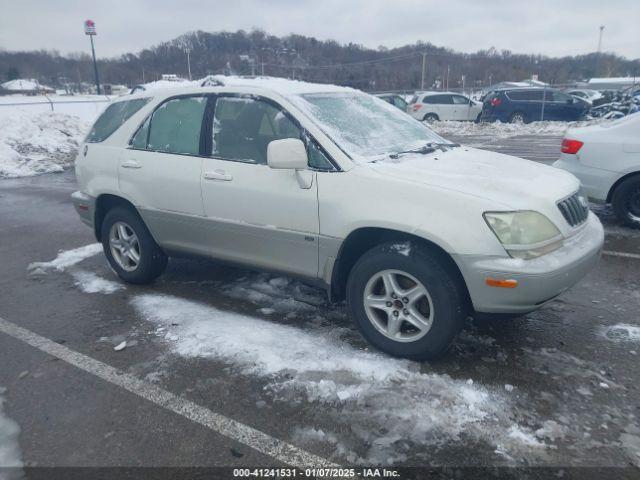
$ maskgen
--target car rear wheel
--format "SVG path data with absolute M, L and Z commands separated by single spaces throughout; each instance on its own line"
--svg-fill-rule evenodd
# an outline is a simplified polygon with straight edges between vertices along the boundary
M 428 113 L 423 117 L 423 121 L 430 123 L 434 122 L 439 120 L 439 116 L 437 114 L 433 113 Z
M 525 123 L 526 123 L 526 118 L 523 112 L 514 112 L 510 117 L 510 123 L 520 124 Z
M 102 225 L 101 238 L 104 252 L 110 265 L 120 278 L 129 283 L 138 284 L 152 283 L 165 269 L 168 261 L 167 257 L 157 244 L 137 213 L 128 208 L 118 207 L 109 211 L 106 215 Z
M 465 317 L 464 297 L 459 284 L 447 265 L 436 255 L 418 245 L 408 244 L 399 244 L 391 242 L 377 246 L 363 255 L 352 269 L 347 284 L 347 298 L 350 314 L 363 336 L 375 347 L 391 355 L 417 360 L 434 359 L 444 354 L 463 325 Z
M 617 216 L 624 224 L 633 228 L 640 228 L 640 176 L 634 176 L 623 181 L 616 189 L 613 194 L 612 205 Z

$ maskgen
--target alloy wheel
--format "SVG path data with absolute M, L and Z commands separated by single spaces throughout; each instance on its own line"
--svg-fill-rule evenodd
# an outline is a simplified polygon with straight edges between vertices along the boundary
M 129 225 L 121 221 L 114 223 L 111 227 L 109 235 L 109 243 L 111 254 L 118 265 L 124 270 L 128 272 L 136 270 L 140 262 L 140 255 L 141 253 L 139 240 L 134 230 Z
M 432 327 L 434 316 L 433 304 L 428 291 L 424 285 L 412 275 L 399 270 L 383 270 L 372 276 L 365 286 L 363 299 L 365 312 L 369 320 L 378 331 L 388 338 L 398 342 L 413 342 L 423 337 Z

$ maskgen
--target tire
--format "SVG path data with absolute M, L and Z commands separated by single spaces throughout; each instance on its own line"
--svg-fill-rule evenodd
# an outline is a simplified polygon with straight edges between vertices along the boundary
M 516 112 L 512 113 L 509 119 L 510 123 L 527 123 L 527 119 L 524 113 L 520 112 Z
M 466 309 L 462 287 L 448 265 L 428 250 L 412 243 L 389 242 L 375 247 L 362 255 L 351 270 L 347 283 L 347 301 L 350 314 L 364 338 L 375 347 L 393 356 L 417 360 L 430 360 L 442 356 L 449 348 L 454 338 L 464 325 Z M 395 285 L 402 287 L 396 299 L 392 298 L 385 285 L 387 275 L 395 275 Z M 407 321 L 407 311 L 410 315 L 416 312 L 420 315 L 412 319 L 430 317 L 430 322 L 419 323 L 425 328 L 417 328 Z M 428 293 L 416 299 L 402 297 L 403 291 L 407 293 L 420 285 Z M 371 307 L 372 301 L 383 308 Z M 400 326 L 397 332 L 388 332 L 397 329 L 391 324 Z M 371 300 L 365 302 L 365 295 L 370 296 Z M 399 312 L 396 317 L 393 310 Z
M 640 229 L 640 175 L 635 175 L 625 180 L 617 186 L 613 194 L 612 201 L 612 205 L 617 217 L 627 226 L 633 228 Z
M 134 284 L 147 284 L 152 282 L 163 273 L 166 267 L 168 258 L 156 243 L 138 213 L 129 208 L 123 207 L 117 207 L 110 210 L 105 217 L 101 229 L 101 239 L 105 255 L 110 265 L 120 278 L 126 282 Z M 134 261 L 137 256 L 138 262 Z
M 433 113 L 428 113 L 423 117 L 423 121 L 430 123 L 434 122 L 435 121 L 439 121 L 439 117 L 437 114 Z

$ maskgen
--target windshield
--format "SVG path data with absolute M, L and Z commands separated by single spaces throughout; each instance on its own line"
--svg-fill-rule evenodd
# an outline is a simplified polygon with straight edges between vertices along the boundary
M 420 122 L 383 100 L 361 92 L 341 93 L 324 94 L 304 94 L 296 104 L 312 117 L 327 135 L 353 159 L 359 161 L 370 162 L 381 156 L 420 148 L 429 143 L 449 143 Z

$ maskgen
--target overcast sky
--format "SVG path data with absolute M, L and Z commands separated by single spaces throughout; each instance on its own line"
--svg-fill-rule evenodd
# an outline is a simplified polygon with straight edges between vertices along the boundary
M 603 50 L 612 51 L 631 58 L 640 58 L 640 0 L 392 0 L 148 0 L 39 0 L 0 0 L 0 47 L 8 50 L 57 49 L 62 53 L 87 51 L 89 42 L 83 33 L 83 21 L 89 17 L 96 22 L 98 33 L 96 48 L 98 57 L 113 56 L 128 52 L 135 52 L 189 31 L 232 31 L 257 27 L 279 36 L 294 33 L 346 42 L 355 42 L 374 48 L 380 46 L 395 47 L 420 40 L 462 51 L 470 52 L 491 47 L 529 53 L 541 53 L 556 56 L 596 51 L 599 25 L 604 25 Z

